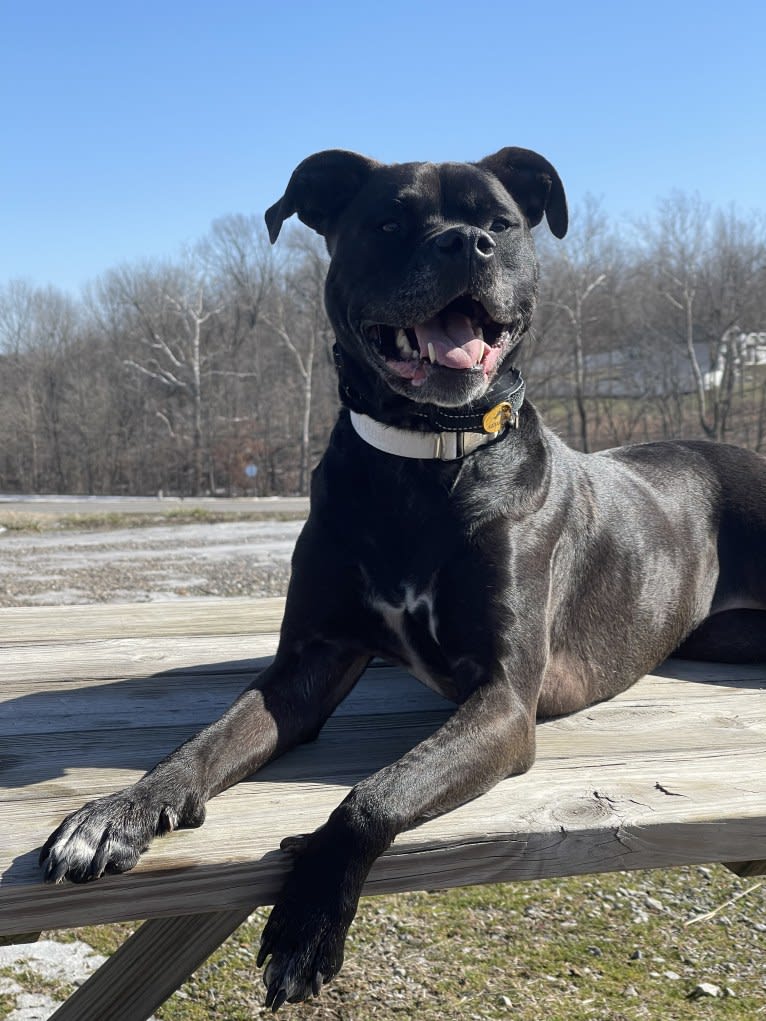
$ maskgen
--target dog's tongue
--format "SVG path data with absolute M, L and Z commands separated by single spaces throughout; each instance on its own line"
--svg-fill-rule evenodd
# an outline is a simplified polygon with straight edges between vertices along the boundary
M 469 369 L 479 364 L 489 347 L 482 338 L 476 337 L 474 329 L 469 318 L 461 313 L 453 310 L 448 312 L 444 312 L 425 322 L 414 327 L 422 358 L 429 359 L 429 343 L 433 346 L 434 359 L 438 364 L 453 369 Z

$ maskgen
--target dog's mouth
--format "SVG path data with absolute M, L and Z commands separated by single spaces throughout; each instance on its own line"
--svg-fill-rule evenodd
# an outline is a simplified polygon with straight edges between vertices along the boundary
M 511 326 L 494 321 L 482 304 L 467 294 L 454 300 L 434 316 L 422 323 L 399 327 L 377 324 L 367 327 L 365 331 L 389 370 L 399 377 L 410 380 L 413 386 L 422 386 L 435 366 L 458 372 L 479 370 L 489 377 L 511 341 Z

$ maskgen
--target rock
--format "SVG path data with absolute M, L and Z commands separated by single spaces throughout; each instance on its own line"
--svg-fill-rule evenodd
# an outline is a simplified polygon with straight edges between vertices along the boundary
M 647 896 L 644 902 L 646 906 L 652 910 L 660 912 L 664 910 L 664 905 L 658 900 L 652 897 Z
M 7 968 L 17 971 L 28 969 L 34 972 L 47 981 L 67 981 L 74 985 L 82 982 L 107 959 L 98 954 L 88 945 L 80 941 L 68 943 L 59 943 L 49 940 L 40 940 L 32 944 L 24 944 L 0 948 L 0 967 Z
M 624 989 L 623 994 L 625 997 L 629 997 L 634 998 L 640 996 L 634 986 L 630 985 Z
M 498 1000 L 498 1004 L 506 1008 L 511 1008 L 513 1005 L 512 1000 L 507 996 L 501 995 Z
M 0 967 L 14 972 L 22 976 L 28 971 L 46 981 L 67 983 L 73 986 L 81 985 L 106 958 L 96 952 L 87 944 L 78 940 L 66 944 L 42 939 L 32 944 L 11 945 L 0 948 Z M 1 980 L 13 984 L 3 988 L 4 993 L 15 997 L 15 1009 L 5 1017 L 5 1021 L 46 1021 L 60 1005 L 44 994 L 23 992 L 13 987 L 14 980 L 10 978 Z
M 687 999 L 694 1000 L 706 997 L 719 997 L 723 996 L 723 992 L 720 987 L 712 983 L 702 982 L 695 986 L 693 990 L 688 995 Z
M 642 959 L 643 955 L 641 950 L 637 948 L 630 956 L 629 960 L 637 961 Z
M 61 1004 L 42 994 L 23 993 L 17 999 L 16 1009 L 7 1016 L 7 1021 L 46 1021 Z
M 675 981 L 680 980 L 681 976 L 677 973 L 671 970 L 663 972 L 663 976 L 667 979 L 671 981 Z

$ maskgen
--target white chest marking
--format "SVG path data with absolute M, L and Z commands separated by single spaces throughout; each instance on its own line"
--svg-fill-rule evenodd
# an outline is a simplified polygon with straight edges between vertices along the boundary
M 380 615 L 387 626 L 397 638 L 403 659 L 416 677 L 439 692 L 440 686 L 408 635 L 406 625 L 406 615 L 412 617 L 416 612 L 425 608 L 427 615 L 427 628 L 431 639 L 438 645 L 438 622 L 434 607 L 433 579 L 427 590 L 416 592 L 413 585 L 404 585 L 404 601 L 397 603 L 390 603 L 374 593 L 369 596 L 369 605 Z

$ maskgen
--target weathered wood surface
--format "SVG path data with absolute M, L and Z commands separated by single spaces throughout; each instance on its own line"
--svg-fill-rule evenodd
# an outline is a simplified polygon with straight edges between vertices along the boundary
M 279 838 L 318 826 L 356 780 L 395 758 L 441 724 L 452 707 L 397 669 L 375 664 L 312 745 L 301 747 L 211 802 L 204 828 L 177 832 L 155 842 L 133 873 L 84 886 L 40 884 L 36 862 L 39 846 L 64 815 L 88 799 L 124 786 L 220 712 L 275 650 L 281 601 L 211 600 L 148 605 L 0 610 L 0 934 L 129 919 L 235 910 L 272 900 L 287 866 Z M 372 871 L 366 892 L 437 888 L 472 883 L 712 861 L 760 861 L 766 857 L 766 668 L 671 663 L 612 701 L 538 727 L 538 760 L 527 776 L 509 779 L 473 803 L 401 836 Z
M 148 920 L 52 1015 L 50 1021 L 142 1021 L 150 1016 L 248 916 L 250 910 L 246 907 L 235 910 Z

